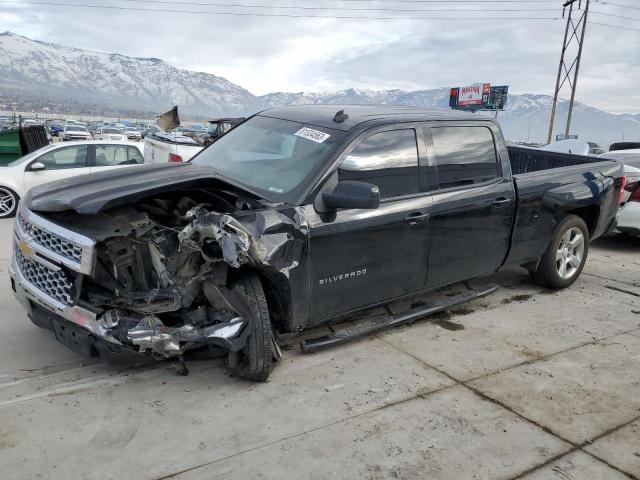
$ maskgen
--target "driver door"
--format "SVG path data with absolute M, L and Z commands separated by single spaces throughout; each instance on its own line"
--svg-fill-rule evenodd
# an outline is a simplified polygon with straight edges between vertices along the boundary
M 88 165 L 88 145 L 71 145 L 47 152 L 31 161 L 25 169 L 23 178 L 25 192 L 34 187 L 42 184 L 75 176 L 90 173 L 90 168 Z M 38 163 L 45 165 L 44 169 L 40 170 L 32 169 L 33 165 Z
M 307 206 L 309 217 L 309 254 L 311 281 L 310 324 L 319 324 L 330 318 L 421 290 L 426 280 L 430 227 L 427 212 L 432 201 L 431 195 L 420 191 L 419 178 L 419 153 L 427 153 L 417 146 L 425 144 L 416 140 L 422 130 L 403 126 L 386 126 L 384 130 L 377 129 L 359 140 L 355 146 L 344 158 L 338 170 L 339 180 L 358 180 L 378 185 L 381 195 L 380 206 L 374 210 L 345 209 L 323 214 L 316 213 L 312 205 Z

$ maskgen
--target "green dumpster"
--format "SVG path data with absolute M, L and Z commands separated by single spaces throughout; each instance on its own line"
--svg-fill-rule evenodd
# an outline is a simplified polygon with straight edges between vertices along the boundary
M 11 162 L 23 156 L 49 144 L 49 141 L 46 132 L 45 127 L 41 125 L 34 125 L 4 131 L 0 131 L 0 166 L 6 165 Z
M 11 130 L 0 131 L 0 165 L 6 165 L 22 156 L 22 151 L 20 139 L 20 129 L 9 129 Z

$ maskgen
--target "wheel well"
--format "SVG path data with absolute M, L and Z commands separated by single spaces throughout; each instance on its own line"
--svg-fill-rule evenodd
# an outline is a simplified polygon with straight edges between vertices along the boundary
M 264 291 L 268 306 L 272 325 L 278 333 L 284 333 L 290 331 L 291 319 L 291 299 L 290 290 L 287 279 L 280 272 L 276 271 L 258 269 L 253 267 L 243 266 L 233 276 L 241 275 L 250 271 L 257 274 L 259 277 Z
M 591 205 L 579 208 L 571 210 L 566 212 L 568 214 L 572 214 L 578 216 L 583 219 L 583 220 L 587 226 L 590 235 L 592 235 L 596 228 L 600 212 L 599 206 L 595 205 Z

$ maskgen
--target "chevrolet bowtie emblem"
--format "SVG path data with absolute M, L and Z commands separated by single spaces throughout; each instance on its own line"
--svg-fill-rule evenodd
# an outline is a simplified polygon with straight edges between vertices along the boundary
M 24 240 L 19 240 L 18 245 L 19 249 L 26 255 L 31 255 L 33 252 L 33 248 Z

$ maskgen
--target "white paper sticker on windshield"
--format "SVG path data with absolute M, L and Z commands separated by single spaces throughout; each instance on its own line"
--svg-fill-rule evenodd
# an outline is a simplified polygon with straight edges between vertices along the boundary
M 322 143 L 331 136 L 329 134 L 309 128 L 304 127 L 294 133 L 294 135 L 313 141 L 317 143 Z

